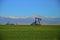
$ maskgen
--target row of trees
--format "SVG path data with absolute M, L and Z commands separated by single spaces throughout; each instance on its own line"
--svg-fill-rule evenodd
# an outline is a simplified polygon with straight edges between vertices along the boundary
M 41 20 L 43 19 L 36 17 L 35 16 L 35 21 L 30 25 L 41 25 Z

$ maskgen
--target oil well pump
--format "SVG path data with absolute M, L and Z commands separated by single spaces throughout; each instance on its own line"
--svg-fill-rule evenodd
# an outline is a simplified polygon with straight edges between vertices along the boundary
M 41 25 L 41 20 L 43 19 L 36 17 L 35 16 L 35 21 L 30 25 Z

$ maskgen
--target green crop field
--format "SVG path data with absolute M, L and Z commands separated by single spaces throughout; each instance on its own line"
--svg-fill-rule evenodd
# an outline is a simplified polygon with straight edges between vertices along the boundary
M 58 25 L 46 25 L 44 26 L 45 25 L 41 26 L 35 26 L 23 25 L 18 26 L 20 25 L 0 25 L 0 40 L 60 40 L 60 26 Z

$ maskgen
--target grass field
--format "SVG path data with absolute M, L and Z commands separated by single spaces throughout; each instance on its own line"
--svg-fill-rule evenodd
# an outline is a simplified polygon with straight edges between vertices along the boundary
M 45 25 L 41 26 L 35 26 L 23 25 L 17 26 L 19 25 L 15 26 L 17 25 L 8 26 L 10 25 L 0 25 L 0 40 L 60 40 L 60 26 L 58 25 L 47 25 L 43 26 Z

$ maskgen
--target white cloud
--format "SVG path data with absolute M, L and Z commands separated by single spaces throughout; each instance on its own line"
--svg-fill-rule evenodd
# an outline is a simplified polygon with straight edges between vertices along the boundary
M 0 17 L 10 18 L 15 19 L 16 18 L 20 18 L 16 16 L 2 16 Z
M 42 16 L 35 14 L 31 16 L 0 16 L 1 17 L 9 18 L 16 19 L 20 18 L 24 19 L 29 18 L 36 18 L 34 17 L 42 18 L 56 18 L 58 17 L 50 16 Z
M 31 18 L 40 17 L 40 15 L 35 14 L 31 16 Z
M 21 16 L 20 18 L 21 18 L 25 19 L 29 17 L 27 16 Z
M 8 16 L 8 18 L 18 18 L 20 17 L 12 16 Z
M 29 18 L 29 16 L 0 16 L 0 17 L 9 18 L 16 19 L 17 18 L 21 18 L 26 19 L 24 18 Z
M 42 18 L 56 18 L 58 17 L 52 16 L 45 16 Z
M 34 17 L 43 18 L 58 18 L 54 16 L 42 16 L 35 14 L 30 17 L 32 18 L 36 18 Z

